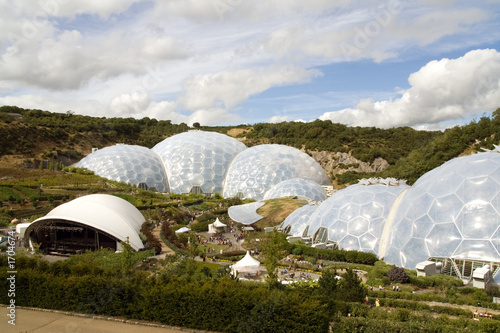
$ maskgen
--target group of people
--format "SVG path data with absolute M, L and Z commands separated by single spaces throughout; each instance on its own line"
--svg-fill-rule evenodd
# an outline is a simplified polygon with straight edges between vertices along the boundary
M 211 236 L 210 235 L 209 240 L 210 243 L 214 243 L 218 245 L 227 245 L 232 246 L 232 242 L 227 238 L 223 238 L 222 236 Z

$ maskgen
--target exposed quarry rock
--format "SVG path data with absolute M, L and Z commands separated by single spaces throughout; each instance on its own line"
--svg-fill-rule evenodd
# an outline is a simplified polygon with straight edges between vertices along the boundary
M 364 162 L 357 159 L 348 153 L 323 151 L 309 151 L 309 153 L 328 173 L 339 174 L 349 171 L 364 172 L 380 172 L 386 169 L 389 165 L 385 159 L 378 157 L 371 163 Z

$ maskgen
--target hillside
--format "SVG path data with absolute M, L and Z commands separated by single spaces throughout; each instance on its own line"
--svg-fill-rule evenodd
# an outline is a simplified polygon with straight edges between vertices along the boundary
M 408 127 L 385 129 L 370 127 L 351 127 L 326 121 L 317 120 L 309 123 L 286 122 L 275 124 L 260 123 L 252 126 L 244 125 L 229 127 L 203 127 L 196 123 L 191 127 L 183 123 L 174 125 L 168 120 L 121 118 L 100 118 L 77 115 L 69 111 L 65 114 L 39 110 L 29 110 L 11 106 L 1 106 L 0 111 L 0 168 L 22 168 L 26 167 L 58 169 L 76 162 L 89 153 L 93 147 L 100 148 L 119 143 L 140 145 L 150 148 L 167 137 L 193 129 L 220 132 L 237 138 L 248 146 L 269 143 L 290 145 L 305 151 L 318 161 L 332 178 L 334 185 L 342 185 L 355 182 L 359 178 L 377 175 L 407 179 L 411 184 L 424 173 L 452 158 L 477 151 L 483 148 L 492 149 L 500 134 L 500 108 L 492 113 L 491 117 L 484 116 L 479 120 L 464 126 L 459 126 L 443 131 L 417 131 Z

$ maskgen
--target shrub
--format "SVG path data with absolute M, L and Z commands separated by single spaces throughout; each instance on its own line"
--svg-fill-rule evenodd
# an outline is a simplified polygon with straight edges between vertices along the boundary
M 393 266 L 387 273 L 387 275 L 392 282 L 405 283 L 409 283 L 410 279 L 408 275 L 402 267 Z

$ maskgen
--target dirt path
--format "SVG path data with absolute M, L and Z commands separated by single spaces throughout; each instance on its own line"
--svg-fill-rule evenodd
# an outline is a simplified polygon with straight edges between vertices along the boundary
M 166 255 L 174 255 L 175 253 L 172 249 L 167 246 L 162 240 L 161 236 L 160 235 L 161 230 L 161 226 L 157 226 L 159 227 L 154 228 L 152 232 L 153 235 L 159 239 L 162 245 L 162 249 L 160 254 L 155 257 L 159 259 L 164 259 Z

